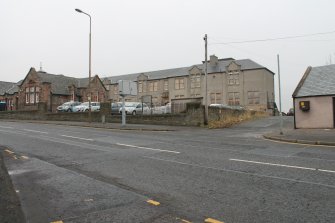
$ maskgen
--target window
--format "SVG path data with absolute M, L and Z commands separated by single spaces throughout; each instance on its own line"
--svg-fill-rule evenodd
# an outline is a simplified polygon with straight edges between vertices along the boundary
M 200 94 L 191 94 L 191 97 L 200 97 Z
M 182 78 L 176 78 L 175 81 L 175 88 L 176 90 L 180 89 L 184 89 L 184 79 Z
M 114 86 L 114 95 L 118 95 L 119 93 L 119 86 L 115 85 Z
M 145 81 L 143 81 L 143 85 L 142 92 L 147 92 L 147 82 Z
M 39 102 L 40 92 L 40 88 L 38 87 L 28 87 L 26 88 L 25 89 L 25 98 L 26 104 L 35 104 Z
M 211 92 L 210 97 L 211 104 L 221 104 L 222 100 L 221 93 L 212 93 Z
M 143 83 L 144 82 L 140 81 L 138 83 L 138 91 L 139 93 L 143 92 Z
M 228 105 L 234 106 L 236 105 L 240 105 L 240 96 L 239 92 L 232 92 L 228 93 Z
M 164 80 L 164 91 L 168 91 L 168 80 Z
M 158 89 L 158 81 L 156 81 L 154 82 L 153 91 L 155 91 L 155 93 Z
M 75 97 L 74 89 L 71 93 L 71 100 L 74 101 Z
M 193 75 L 190 77 L 191 81 L 191 88 L 200 88 L 201 84 L 200 80 L 201 82 L 200 74 L 195 74 L 197 75 Z
M 239 85 L 239 72 L 235 71 L 236 72 L 229 72 L 228 74 L 228 78 L 227 76 L 228 80 L 228 85 Z
M 155 91 L 155 93 L 158 89 L 158 81 L 153 81 L 155 82 L 149 82 L 149 92 L 151 92 Z
M 149 82 L 149 92 L 153 92 L 153 88 L 154 84 L 153 82 Z
M 93 102 L 94 101 L 98 102 L 99 100 L 99 92 L 97 91 L 93 98 Z
M 175 95 L 175 97 L 176 99 L 181 98 L 185 97 L 183 96 L 185 95 Z
M 260 104 L 260 96 L 258 91 L 249 91 L 248 94 L 248 103 L 249 105 L 253 105 Z

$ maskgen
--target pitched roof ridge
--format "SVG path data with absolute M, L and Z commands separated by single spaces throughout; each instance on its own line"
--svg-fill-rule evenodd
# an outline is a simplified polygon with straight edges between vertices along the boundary
M 296 97 L 299 91 L 303 85 L 306 79 L 310 73 L 312 69 L 312 68 L 310 65 L 306 70 L 303 76 L 299 82 L 295 90 L 292 95 L 293 98 Z

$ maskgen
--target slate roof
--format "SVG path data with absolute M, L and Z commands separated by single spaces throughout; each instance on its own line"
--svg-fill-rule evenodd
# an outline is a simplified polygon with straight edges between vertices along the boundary
M 8 94 L 15 94 L 13 93 L 18 92 L 19 88 L 17 84 L 17 83 L 10 82 L 6 82 L 0 81 L 0 95 L 3 95 L 7 93 Z
M 189 70 L 194 66 L 196 66 L 204 72 L 205 68 L 205 64 L 204 63 L 191 66 L 171 69 L 162 70 L 146 72 L 137 73 L 122 75 L 108 77 L 111 83 L 115 83 L 119 80 L 126 80 L 137 81 L 137 77 L 142 74 L 147 75 L 149 80 L 169 78 L 170 77 L 186 76 L 189 75 Z M 233 61 L 241 66 L 241 70 L 242 70 L 265 69 L 274 74 L 273 72 L 264 67 L 249 59 L 235 60 L 232 58 L 227 59 L 219 59 L 217 66 L 211 66 L 209 62 L 207 68 L 209 74 L 212 73 L 225 72 L 228 65 Z
M 51 83 L 51 89 L 53 94 L 67 95 L 70 94 L 68 88 L 70 85 L 74 85 L 77 87 L 87 87 L 88 83 L 88 78 L 84 78 L 78 79 L 79 78 L 70 77 L 62 75 L 49 74 L 49 73 L 39 71 L 37 72 L 36 72 L 42 82 L 46 82 Z
M 298 85 L 293 94 L 293 97 L 299 97 L 316 96 L 331 95 L 335 95 L 335 65 L 327 65 L 325 66 L 313 67 L 309 67 L 306 71 L 304 75 Z

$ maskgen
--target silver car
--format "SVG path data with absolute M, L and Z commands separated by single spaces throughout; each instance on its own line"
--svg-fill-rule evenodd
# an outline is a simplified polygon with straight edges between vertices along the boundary
M 151 113 L 151 109 L 150 108 L 147 104 L 139 102 L 125 102 L 125 113 L 128 114 L 136 115 L 137 114 L 143 114 L 147 115 Z M 120 114 L 122 114 L 122 106 L 119 111 Z
M 74 107 L 79 105 L 82 103 L 80 102 L 74 101 L 70 101 L 68 102 L 67 102 L 57 107 L 57 111 L 60 112 L 74 112 Z
M 76 106 L 74 110 L 78 112 L 85 112 L 89 111 L 89 102 L 85 102 L 81 104 L 77 106 Z M 100 102 L 91 102 L 91 111 L 100 111 Z

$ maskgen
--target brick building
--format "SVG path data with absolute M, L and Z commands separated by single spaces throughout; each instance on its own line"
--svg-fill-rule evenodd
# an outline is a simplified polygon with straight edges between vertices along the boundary
M 88 101 L 89 92 L 88 89 L 88 78 L 75 78 L 62 75 L 49 74 L 49 73 L 42 71 L 37 71 L 33 68 L 31 68 L 26 76 L 23 80 L 16 84 L 11 83 L 14 87 L 10 90 L 4 90 L 8 88 L 10 84 L 4 84 L 5 88 L 0 87 L 4 92 L 0 93 L 0 100 L 12 101 L 8 104 L 13 104 L 13 110 L 36 110 L 39 102 L 45 102 L 47 106 L 48 111 L 55 112 L 57 107 L 67 101 Z M 103 102 L 107 101 L 108 92 L 98 76 L 98 74 L 91 79 L 91 87 L 92 101 L 96 101 Z
M 16 110 L 17 108 L 17 102 L 18 100 L 17 95 L 18 89 L 19 91 L 18 83 L 8 82 L 4 82 L 0 81 L 0 104 L 1 102 L 0 110 Z

